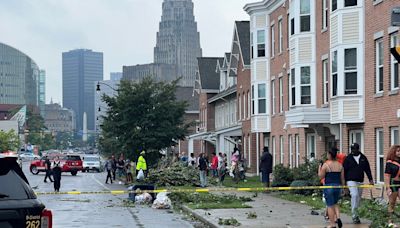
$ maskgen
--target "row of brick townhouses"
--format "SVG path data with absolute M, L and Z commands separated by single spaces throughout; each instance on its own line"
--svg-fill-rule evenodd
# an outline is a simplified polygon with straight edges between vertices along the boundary
M 383 181 L 384 157 L 391 145 L 399 144 L 400 106 L 399 83 L 399 66 L 390 53 L 390 47 L 400 43 L 399 28 L 390 26 L 390 10 L 396 6 L 396 1 L 384 0 L 266 0 L 248 4 L 243 8 L 250 16 L 250 22 L 235 22 L 231 51 L 222 58 L 199 58 L 199 67 L 195 89 L 199 96 L 200 116 L 198 132 L 188 137 L 190 141 L 200 140 L 200 148 L 195 150 L 189 146 L 189 151 L 198 152 L 225 152 L 229 158 L 234 146 L 238 146 L 247 162 L 249 174 L 258 174 L 258 163 L 264 146 L 268 146 L 274 158 L 274 164 L 283 164 L 290 167 L 295 167 L 307 160 L 318 159 L 331 147 L 336 145 L 341 151 L 347 153 L 351 143 L 356 142 L 360 144 L 362 151 L 369 159 L 375 180 L 379 183 Z M 209 64 L 200 64 L 207 60 Z

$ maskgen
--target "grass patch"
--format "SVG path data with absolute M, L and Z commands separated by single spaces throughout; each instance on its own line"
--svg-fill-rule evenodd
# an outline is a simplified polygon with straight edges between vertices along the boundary
M 310 196 L 295 194 L 294 194 L 287 192 L 283 192 L 276 195 L 277 196 L 282 199 L 294 202 L 296 202 L 307 205 L 313 208 L 314 209 L 321 209 L 325 208 L 326 205 L 322 202 L 322 196 L 318 194 L 314 194 Z
M 215 209 L 238 208 L 251 208 L 251 206 L 245 204 L 245 203 L 253 200 L 247 197 L 238 197 L 234 195 L 222 194 L 217 194 L 219 195 L 208 193 L 180 193 L 177 192 L 169 194 L 170 198 L 175 205 L 184 204 L 193 209 Z

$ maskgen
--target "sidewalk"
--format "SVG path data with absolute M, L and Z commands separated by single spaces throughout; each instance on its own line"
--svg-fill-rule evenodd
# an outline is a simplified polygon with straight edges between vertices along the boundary
M 200 220 L 211 227 L 225 227 L 218 224 L 219 218 L 227 219 L 234 218 L 242 225 L 240 227 L 264 228 L 268 227 L 273 228 L 318 228 L 325 227 L 330 224 L 325 222 L 322 210 L 317 211 L 320 215 L 311 215 L 311 209 L 309 206 L 284 200 L 274 197 L 273 194 L 258 193 L 257 197 L 251 198 L 255 201 L 245 203 L 253 207 L 252 208 L 236 209 L 217 209 L 207 210 L 199 209 L 193 210 L 187 207 L 182 208 L 192 214 Z M 352 218 L 342 213 L 341 218 L 345 228 L 366 228 L 370 222 L 362 219 L 363 224 L 357 225 L 352 224 Z M 246 218 L 249 212 L 257 213 L 257 218 L 253 219 Z M 239 192 L 235 194 L 239 196 L 246 196 L 250 197 L 252 193 Z M 232 226 L 224 226 L 228 228 Z

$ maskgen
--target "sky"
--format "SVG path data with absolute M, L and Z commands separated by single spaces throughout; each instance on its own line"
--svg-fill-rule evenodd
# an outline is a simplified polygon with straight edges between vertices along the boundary
M 104 79 L 109 79 L 109 72 L 122 72 L 122 66 L 149 63 L 153 62 L 153 49 L 156 43 L 156 36 L 161 18 L 162 0 L 0 0 L 0 42 L 16 48 L 32 58 L 40 68 L 46 70 L 46 100 L 48 104 L 52 98 L 53 102 L 62 103 L 62 52 L 80 48 L 90 49 L 104 53 Z M 203 56 L 210 57 L 218 57 L 230 51 L 233 34 L 234 20 L 249 20 L 249 16 L 243 10 L 244 5 L 257 0 L 194 0 L 194 13 L 200 35 L 200 42 L 203 52 Z

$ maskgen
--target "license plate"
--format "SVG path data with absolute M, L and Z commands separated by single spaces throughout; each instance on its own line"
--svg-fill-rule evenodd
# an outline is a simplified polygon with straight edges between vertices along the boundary
M 41 218 L 40 220 L 40 215 L 35 216 L 29 215 L 30 216 L 26 216 L 26 228 L 40 228 Z

